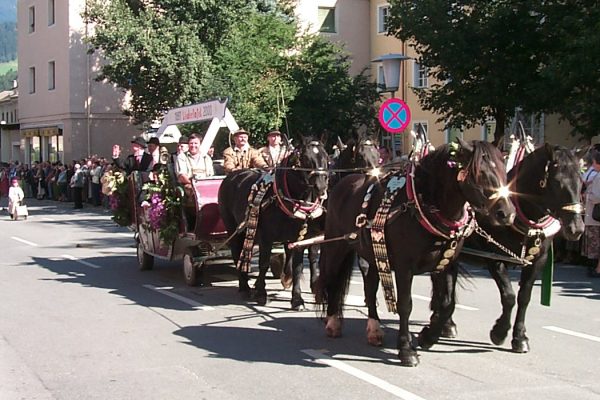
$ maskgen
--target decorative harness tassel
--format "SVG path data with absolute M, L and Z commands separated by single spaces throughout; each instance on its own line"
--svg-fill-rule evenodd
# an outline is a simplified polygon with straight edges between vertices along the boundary
M 273 176 L 270 174 L 266 174 L 261 177 L 253 186 L 248 199 L 248 206 L 246 220 L 246 233 L 241 254 L 238 263 L 237 267 L 241 272 L 250 273 L 250 264 L 252 257 L 255 238 L 261 206 L 261 204 L 266 193 L 271 186 L 273 181 Z

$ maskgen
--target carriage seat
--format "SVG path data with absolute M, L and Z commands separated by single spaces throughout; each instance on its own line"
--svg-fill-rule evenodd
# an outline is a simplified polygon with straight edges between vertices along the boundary
M 218 204 L 218 193 L 223 177 L 212 177 L 198 180 L 193 180 L 193 185 L 194 189 L 193 194 L 194 198 L 191 204 L 192 207 L 186 206 L 185 209 L 188 222 L 188 231 L 195 233 L 196 237 L 207 240 L 223 236 L 226 230 L 220 216 Z

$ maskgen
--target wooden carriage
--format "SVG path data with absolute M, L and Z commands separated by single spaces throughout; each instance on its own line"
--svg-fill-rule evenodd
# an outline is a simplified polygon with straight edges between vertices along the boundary
M 217 201 L 217 196 L 220 185 L 224 177 L 218 176 L 194 181 L 194 188 L 193 211 L 188 207 L 181 207 L 180 217 L 178 221 L 178 232 L 174 240 L 166 242 L 162 239 L 160 229 L 154 230 L 150 228 L 150 208 L 142 206 L 144 194 L 142 189 L 144 181 L 142 173 L 136 171 L 130 175 L 130 185 L 132 204 L 132 228 L 136 233 L 137 257 L 140 270 L 148 270 L 153 268 L 155 258 L 172 261 L 177 260 L 183 260 L 184 277 L 187 284 L 193 286 L 198 283 L 198 270 L 206 264 L 221 259 L 230 259 L 229 249 L 221 249 L 223 242 L 227 239 L 227 234 L 220 216 Z M 175 185 L 175 177 L 169 165 L 169 172 Z

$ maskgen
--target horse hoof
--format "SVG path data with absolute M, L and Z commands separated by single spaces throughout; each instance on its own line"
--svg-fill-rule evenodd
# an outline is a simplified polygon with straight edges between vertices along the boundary
M 341 324 L 340 319 L 334 316 L 331 316 L 327 318 L 326 328 L 325 328 L 327 336 L 333 338 L 341 337 L 342 330 L 341 329 Z
M 303 300 L 298 300 L 300 301 L 292 301 L 291 304 L 291 309 L 294 311 L 302 311 L 306 310 L 305 304 Z
M 458 336 L 456 324 L 452 323 L 451 324 L 447 324 L 443 326 L 441 334 L 441 337 L 454 339 Z
M 283 273 L 281 276 L 281 283 L 284 289 L 288 289 L 292 286 L 293 280 L 292 275 L 290 274 Z
M 511 342 L 512 351 L 516 353 L 528 353 L 530 349 L 529 345 L 528 340 L 514 339 Z
M 418 346 L 422 349 L 427 350 L 431 348 L 434 344 L 430 337 L 430 328 L 428 327 L 424 327 L 419 334 L 418 337 L 417 342 L 418 340 Z
M 419 362 L 418 357 L 416 354 L 411 354 L 403 355 L 399 353 L 398 357 L 400 360 L 400 365 L 406 367 L 414 367 L 418 366 Z
M 495 345 L 499 346 L 503 344 L 506 338 L 506 335 L 501 335 L 497 333 L 496 333 L 494 329 L 493 328 L 490 332 L 490 339 L 494 345 Z
M 369 318 L 367 325 L 367 340 L 370 345 L 379 347 L 383 345 L 383 341 L 384 333 L 380 326 L 379 321 L 374 319 Z

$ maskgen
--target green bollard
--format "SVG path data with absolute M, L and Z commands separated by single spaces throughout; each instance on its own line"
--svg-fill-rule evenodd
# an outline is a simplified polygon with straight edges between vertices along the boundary
M 542 273 L 541 298 L 541 304 L 545 306 L 551 306 L 551 299 L 553 279 L 554 262 L 553 253 L 553 244 L 551 243 L 548 252 L 547 260 Z

